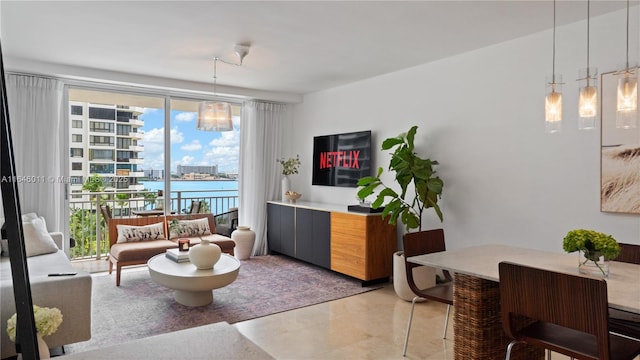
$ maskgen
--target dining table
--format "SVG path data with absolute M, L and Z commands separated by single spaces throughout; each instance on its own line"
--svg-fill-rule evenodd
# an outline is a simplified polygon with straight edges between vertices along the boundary
M 499 262 L 506 261 L 557 272 L 579 275 L 578 268 L 579 259 L 577 254 L 553 252 L 500 244 L 484 244 L 440 252 L 410 257 L 406 261 L 418 264 L 448 270 L 454 274 L 454 359 L 504 359 L 507 345 L 512 339 L 508 338 L 502 329 L 499 286 Z M 610 272 L 607 278 L 608 304 L 610 308 L 624 311 L 635 316 L 640 316 L 640 265 L 611 261 L 609 265 Z M 521 350 L 513 353 L 511 359 L 544 359 L 544 352 L 540 349 L 529 346 L 522 346 Z M 569 301 L 584 301 L 584 299 L 569 299 Z

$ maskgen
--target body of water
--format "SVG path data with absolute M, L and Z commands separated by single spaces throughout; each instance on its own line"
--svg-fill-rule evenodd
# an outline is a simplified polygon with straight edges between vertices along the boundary
M 218 195 L 221 190 L 225 195 L 223 196 L 238 195 L 238 180 L 218 180 L 196 181 L 180 181 L 172 180 L 170 184 L 171 192 L 181 191 L 198 192 L 193 195 L 204 196 L 215 196 L 213 195 L 203 195 L 204 193 L 211 194 L 217 193 Z M 164 190 L 164 181 L 144 181 L 140 182 L 147 189 L 153 191 Z
M 238 205 L 233 198 L 238 196 L 238 180 L 218 180 L 196 181 L 180 181 L 172 180 L 170 184 L 171 194 L 171 199 L 177 199 L 179 192 L 182 202 L 179 207 L 183 212 L 191 203 L 191 199 L 197 200 L 198 199 L 204 200 L 211 205 L 210 211 L 214 213 L 219 213 L 226 212 L 230 208 Z M 151 191 L 164 190 L 164 181 L 144 181 L 140 182 L 147 189 Z M 219 198 L 214 200 L 211 198 Z M 174 211 L 176 206 L 174 205 Z

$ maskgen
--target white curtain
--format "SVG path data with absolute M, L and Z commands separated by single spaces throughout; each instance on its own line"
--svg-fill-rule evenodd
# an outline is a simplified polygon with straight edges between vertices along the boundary
M 8 74 L 6 80 L 8 104 L 16 169 L 21 209 L 22 213 L 35 212 L 44 217 L 49 231 L 64 231 L 62 210 L 64 203 L 64 184 L 61 160 L 64 130 L 62 122 L 63 96 L 63 83 L 59 80 L 34 76 Z
M 267 213 L 266 201 L 278 199 L 280 192 L 280 175 L 276 160 L 280 154 L 281 130 L 284 125 L 288 107 L 287 105 L 252 101 L 243 103 L 241 122 L 239 188 L 239 224 L 249 226 L 256 232 L 256 242 L 254 246 L 254 255 L 263 255 L 267 253 L 267 239 L 266 235 Z

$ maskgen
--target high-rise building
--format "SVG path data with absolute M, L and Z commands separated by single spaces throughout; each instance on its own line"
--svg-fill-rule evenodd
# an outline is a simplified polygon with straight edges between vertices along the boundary
M 202 165 L 198 166 L 186 165 L 177 165 L 177 175 L 180 176 L 191 173 L 198 174 L 202 174 L 217 175 L 218 173 L 217 165 Z
M 144 148 L 137 143 L 143 138 L 144 133 L 140 130 L 145 122 L 137 117 L 144 112 L 142 108 L 127 106 L 94 104 L 79 102 L 69 102 L 70 139 L 70 177 L 72 198 L 82 198 L 82 185 L 91 175 L 96 174 L 103 178 L 106 190 L 143 190 L 144 185 L 138 183 L 138 178 L 143 177 L 144 173 L 139 169 L 144 159 L 140 156 Z
M 148 179 L 164 179 L 164 170 L 162 169 L 146 169 L 142 170 L 144 173 L 144 177 Z

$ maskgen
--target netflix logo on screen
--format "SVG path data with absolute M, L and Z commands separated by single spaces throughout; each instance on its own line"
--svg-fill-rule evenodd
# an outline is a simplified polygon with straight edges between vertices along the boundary
M 319 164 L 320 169 L 335 167 L 351 168 L 358 169 L 360 168 L 358 160 L 360 153 L 359 149 L 355 151 L 350 151 L 320 152 Z
M 360 178 L 371 175 L 371 131 L 356 132 L 330 135 L 314 136 L 312 185 L 316 185 L 350 187 L 357 187 L 357 183 Z

